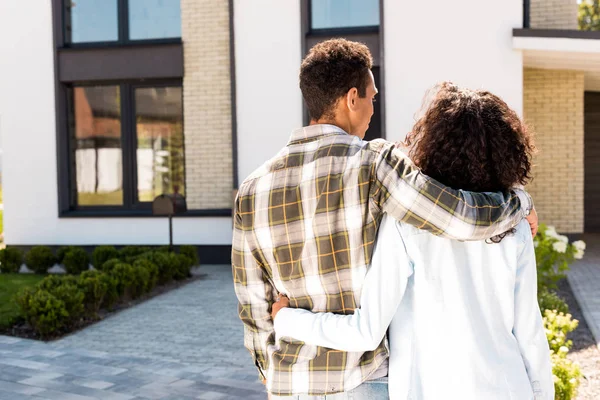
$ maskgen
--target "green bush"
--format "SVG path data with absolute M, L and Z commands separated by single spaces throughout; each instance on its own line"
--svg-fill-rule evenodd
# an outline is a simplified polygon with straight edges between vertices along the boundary
M 110 259 L 101 265 L 100 270 L 108 273 L 112 271 L 116 265 L 122 262 L 121 260 L 117 258 L 112 258 L 114 259 Z
M 85 307 L 84 301 L 85 295 L 81 288 L 74 284 L 68 283 L 64 283 L 51 292 L 56 298 L 64 302 L 65 308 L 69 316 L 69 320 L 73 322 L 83 314 Z
M 18 273 L 23 262 L 23 253 L 17 248 L 12 247 L 8 247 L 0 250 L 0 272 L 5 273 Z
M 105 262 L 111 259 L 119 259 L 119 253 L 114 246 L 97 246 L 93 251 L 92 255 L 92 259 L 93 265 L 96 269 L 101 269 Z
M 578 324 L 578 320 L 573 320 L 571 314 L 558 313 L 552 310 L 545 310 L 543 319 L 547 337 L 549 344 L 551 350 L 556 353 L 564 351 L 563 346 L 568 350 L 572 347 L 572 341 L 567 339 L 568 334 L 577 328 Z
M 578 327 L 578 321 L 572 319 L 572 315 L 552 310 L 545 310 L 543 319 L 544 326 L 551 351 L 551 357 L 555 379 L 555 399 L 562 400 L 570 400 L 575 398 L 578 387 L 580 383 L 581 372 L 578 366 L 567 359 L 567 355 L 572 345 L 572 341 L 567 339 L 567 335 Z
M 586 246 L 583 241 L 577 241 L 570 244 L 568 237 L 558 234 L 554 227 L 541 224 L 537 234 L 534 240 L 537 267 L 538 285 L 539 288 L 555 289 L 558 282 L 566 277 L 566 273 L 569 269 L 569 264 L 575 260 L 583 258 Z
M 131 259 L 136 257 L 144 253 L 151 251 L 151 247 L 141 246 L 124 246 L 119 252 L 119 258 L 123 261 L 131 260 Z
M 173 278 L 174 271 L 173 269 L 173 265 L 170 258 L 171 253 L 167 253 L 158 251 L 156 251 L 149 254 L 146 259 L 147 259 L 157 266 L 158 270 L 158 284 L 164 284 L 170 282 Z
M 89 269 L 89 262 L 90 262 L 88 253 L 82 248 L 75 247 L 69 250 L 64 257 L 63 264 L 67 273 L 75 275 L 79 274 Z
M 170 247 L 171 246 L 160 246 L 154 250 L 156 251 L 165 253 L 169 253 L 173 251 Z
M 132 265 L 132 271 L 133 275 L 132 277 L 133 283 L 131 289 L 131 293 L 133 299 L 137 298 L 141 296 L 149 291 L 150 283 L 150 271 L 142 266 L 136 265 Z
M 122 298 L 127 299 L 132 297 L 132 289 L 136 282 L 136 276 L 132 266 L 128 264 L 120 262 L 121 263 L 116 264 L 109 273 L 115 280 L 116 284 L 116 288 L 118 295 Z
M 78 285 L 78 281 L 76 277 L 68 275 L 49 275 L 42 280 L 38 285 L 38 289 L 48 292 L 64 303 L 64 306 L 71 319 L 74 320 L 81 316 L 84 310 L 84 294 Z
M 41 274 L 47 273 L 48 269 L 52 267 L 56 262 L 56 258 L 48 246 L 35 246 L 26 254 L 25 258 L 25 262 L 29 269 L 36 273 Z
M 91 270 L 81 273 L 78 278 L 78 287 L 84 292 L 84 302 L 87 310 L 93 313 L 97 313 L 104 302 L 110 285 L 107 281 L 107 276 L 102 272 L 95 270 Z
M 58 332 L 65 327 L 69 323 L 70 317 L 64 302 L 48 291 L 39 288 L 33 290 L 31 289 L 22 291 L 17 295 L 16 300 L 20 308 L 22 314 L 38 334 L 42 337 L 47 337 Z
M 569 312 L 569 308 L 565 301 L 558 296 L 554 293 L 548 290 L 543 288 L 538 291 L 538 302 L 542 313 L 546 310 L 552 310 L 566 314 Z
M 196 246 L 190 245 L 185 245 L 180 247 L 180 254 L 186 256 L 191 259 L 192 266 L 198 266 L 199 264 L 198 250 Z
M 74 246 L 63 246 L 58 249 L 56 255 L 56 262 L 62 264 L 67 253 L 69 251 L 74 248 L 77 248 Z
M 133 266 L 137 268 L 143 268 L 148 271 L 148 275 L 147 284 L 145 290 L 147 292 L 151 291 L 156 286 L 158 279 L 159 272 L 156 264 L 149 260 L 145 258 L 140 258 L 134 262 Z
M 555 387 L 555 400 L 571 400 L 576 398 L 577 394 L 577 390 L 580 384 L 581 374 L 579 366 L 566 358 L 566 355 L 554 354 L 551 355 L 552 365 L 552 372 L 555 377 L 554 383 Z
M 184 255 L 180 254 L 171 254 L 169 255 L 173 271 L 173 279 L 178 280 L 182 280 L 188 278 L 191 274 L 192 260 L 188 257 Z

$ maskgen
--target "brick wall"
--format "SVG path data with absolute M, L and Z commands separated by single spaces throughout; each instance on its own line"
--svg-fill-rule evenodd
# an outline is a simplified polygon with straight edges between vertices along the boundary
M 577 14 L 578 16 L 578 7 L 577 0 L 530 0 L 530 27 L 541 29 L 578 29 Z
M 186 168 L 186 193 L 189 209 L 205 209 L 228 208 L 232 206 L 232 191 L 233 181 L 231 107 L 230 89 L 231 85 L 230 70 L 229 23 L 228 0 L 181 0 L 182 36 L 184 51 L 184 121 Z
M 535 69 L 524 69 L 524 117 L 526 122 L 535 133 L 536 143 L 539 152 L 535 158 L 534 179 L 527 189 L 533 196 L 541 222 L 555 226 L 559 232 L 574 233 L 583 232 L 584 216 L 584 161 L 583 157 L 584 135 L 584 72 Z

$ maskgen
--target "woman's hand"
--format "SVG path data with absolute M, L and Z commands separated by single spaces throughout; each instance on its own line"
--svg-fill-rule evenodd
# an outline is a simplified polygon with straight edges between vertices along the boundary
M 271 316 L 273 321 L 274 321 L 277 314 L 282 308 L 289 307 L 289 299 L 287 296 L 280 294 L 278 297 L 276 302 L 272 305 L 272 309 Z

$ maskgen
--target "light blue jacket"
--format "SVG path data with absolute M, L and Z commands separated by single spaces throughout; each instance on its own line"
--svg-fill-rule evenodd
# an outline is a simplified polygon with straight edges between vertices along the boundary
M 278 337 L 287 336 L 312 344 L 347 351 L 365 351 L 374 349 L 384 339 L 387 329 L 390 349 L 389 380 L 390 399 L 399 399 L 554 400 L 554 387 L 548 345 L 537 300 L 536 266 L 534 248 L 529 226 L 525 220 L 519 224 L 514 235 L 508 235 L 498 244 L 489 244 L 484 241 L 462 242 L 438 237 L 384 216 L 380 228 L 371 266 L 365 278 L 360 300 L 360 308 L 352 315 L 346 316 L 288 308 L 280 310 L 275 320 L 275 329 Z

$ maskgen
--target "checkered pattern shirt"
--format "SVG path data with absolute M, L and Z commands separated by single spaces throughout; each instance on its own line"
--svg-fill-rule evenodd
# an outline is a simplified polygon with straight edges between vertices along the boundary
M 381 140 L 365 142 L 332 125 L 313 125 L 295 131 L 286 147 L 247 178 L 240 187 L 235 203 L 232 260 L 235 289 L 239 302 L 239 315 L 245 326 L 245 345 L 250 352 L 261 375 L 266 378 L 268 391 L 277 395 L 324 395 L 350 390 L 369 378 L 386 360 L 388 355 L 385 341 L 372 352 L 346 352 L 309 345 L 287 338 L 276 338 L 269 311 L 279 291 L 290 297 L 290 306 L 320 312 L 351 314 L 359 306 L 361 289 L 371 258 L 379 222 L 385 212 L 397 219 L 438 235 L 465 240 L 485 239 L 509 230 L 519 222 L 532 206 L 531 199 L 524 191 L 482 194 L 453 190 L 422 174 L 404 154 L 391 143 Z

